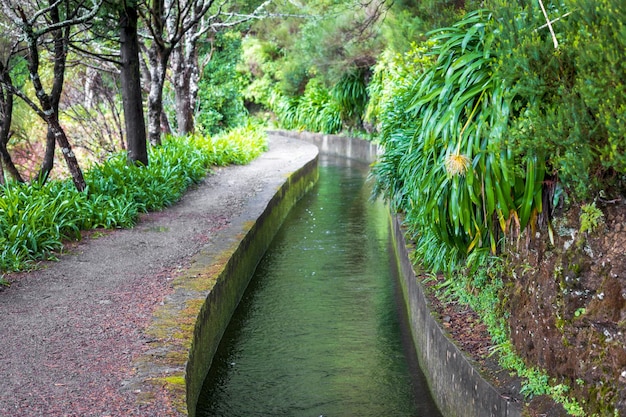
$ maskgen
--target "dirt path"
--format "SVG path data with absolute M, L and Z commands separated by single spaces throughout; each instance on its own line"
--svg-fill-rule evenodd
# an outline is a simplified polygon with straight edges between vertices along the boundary
M 173 290 L 171 283 L 176 274 L 187 268 L 201 250 L 215 250 L 239 234 L 242 222 L 253 221 L 288 175 L 310 160 L 317 148 L 303 142 L 271 136 L 269 151 L 247 166 L 235 166 L 219 169 L 170 209 L 144 216 L 134 229 L 95 234 L 74 245 L 58 262 L 46 263 L 37 271 L 9 276 L 10 287 L 0 290 L 0 417 L 59 416 L 93 417 L 142 416 L 175 416 L 180 414 L 171 406 L 171 395 L 163 389 L 150 393 L 150 401 L 137 401 L 146 395 L 136 388 L 136 359 L 150 350 L 153 340 L 144 333 L 153 319 L 152 314 Z

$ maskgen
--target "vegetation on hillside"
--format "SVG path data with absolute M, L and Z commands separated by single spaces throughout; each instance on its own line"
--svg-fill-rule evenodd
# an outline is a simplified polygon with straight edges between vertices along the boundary
M 405 56 L 387 55 L 388 65 L 380 63 L 369 90 L 374 95 L 370 112 L 380 127 L 380 142 L 385 152 L 374 168 L 378 190 L 406 215 L 406 221 L 416 241 L 416 262 L 434 272 L 448 272 L 442 288 L 474 307 L 489 325 L 504 364 L 527 377 L 526 393 L 533 395 L 552 393 L 573 415 L 585 415 L 587 405 L 568 399 L 565 393 L 572 382 L 556 376 L 550 387 L 548 376 L 529 368 L 516 356 L 509 339 L 506 311 L 506 290 L 495 271 L 509 273 L 500 267 L 507 245 L 519 246 L 521 236 L 532 239 L 540 229 L 554 241 L 552 218 L 555 207 L 572 207 L 593 201 L 614 202 L 624 198 L 626 173 L 621 160 L 626 139 L 617 121 L 623 117 L 624 92 L 622 86 L 626 73 L 622 60 L 626 38 L 618 30 L 626 9 L 616 1 L 607 0 L 599 7 L 596 1 L 548 2 L 545 17 L 538 2 L 493 2 L 491 10 L 473 11 L 450 27 L 433 30 L 425 43 L 417 43 Z M 589 399 L 589 409 L 612 413 L 611 397 Z

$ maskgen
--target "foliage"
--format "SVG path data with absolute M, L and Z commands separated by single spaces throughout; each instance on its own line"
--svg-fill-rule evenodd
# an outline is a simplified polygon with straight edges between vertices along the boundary
M 266 108 L 270 108 L 270 102 L 273 91 L 277 89 L 276 85 L 279 81 L 279 75 L 281 66 L 279 60 L 280 52 L 273 42 L 263 42 L 257 38 L 250 36 L 246 36 L 242 41 L 242 61 L 239 67 L 239 71 L 247 78 L 248 83 L 243 92 L 244 97 L 247 102 L 263 106 Z
M 381 143 L 385 152 L 373 169 L 378 181 L 377 189 L 383 192 L 406 213 L 407 222 L 416 235 L 418 256 L 431 268 L 451 267 L 475 248 L 489 247 L 495 254 L 498 241 L 503 234 L 523 230 L 542 209 L 541 184 L 543 177 L 542 159 L 530 153 L 517 160 L 503 133 L 507 127 L 511 103 L 509 92 L 494 75 L 498 62 L 494 42 L 499 33 L 490 12 L 481 10 L 471 13 L 451 27 L 441 29 L 433 33 L 430 40 L 436 61 L 409 84 L 403 79 L 397 80 L 398 87 L 381 115 Z
M 243 79 L 237 68 L 241 58 L 241 36 L 236 32 L 218 32 L 211 46 L 212 50 L 203 52 L 210 55 L 210 59 L 199 82 L 198 103 L 196 114 L 196 120 L 198 127 L 203 134 L 212 134 L 241 125 L 245 122 L 247 114 L 244 104 L 242 92 L 245 84 Z
M 304 129 L 327 133 L 337 132 L 346 129 L 362 129 L 363 112 L 367 102 L 367 84 L 377 55 L 382 51 L 384 44 L 381 29 L 385 17 L 394 3 L 387 0 L 365 3 L 358 0 L 311 2 L 300 5 L 294 12 L 300 19 L 287 19 L 270 28 L 265 21 L 259 25 L 257 34 L 264 45 L 270 45 L 274 52 L 269 60 L 275 65 L 264 65 L 261 78 L 254 77 L 248 96 L 275 112 L 280 124 L 285 128 Z M 259 58 L 264 49 L 250 43 L 249 48 L 254 47 Z M 266 55 L 258 62 L 268 63 Z M 270 88 L 270 80 L 274 81 L 274 86 Z
M 275 113 L 281 126 L 286 129 L 305 130 L 330 134 L 339 132 L 342 128 L 341 109 L 340 105 L 327 88 L 325 87 L 320 79 L 314 78 L 308 82 L 303 96 L 292 98 L 276 94 L 271 102 L 272 104 L 272 109 Z
M 620 121 L 626 105 L 626 88 L 623 81 L 626 76 L 626 65 L 621 58 L 626 52 L 626 43 L 623 32 L 626 7 L 618 0 L 604 0 L 600 2 L 585 0 L 570 0 L 551 3 L 548 11 L 559 45 L 555 48 L 541 12 L 536 2 L 522 1 L 514 3 L 506 2 L 498 8 L 499 19 L 502 23 L 501 37 L 502 63 L 499 68 L 499 77 L 514 91 L 517 101 L 510 133 L 511 142 L 519 154 L 532 151 L 546 156 L 548 173 L 557 178 L 574 200 L 588 200 L 601 191 L 610 194 L 624 193 L 626 168 L 624 154 L 626 147 L 626 129 Z
M 397 53 L 387 49 L 379 58 L 373 70 L 373 74 L 367 88 L 369 99 L 365 111 L 364 119 L 374 125 L 378 125 L 382 114 L 394 111 L 395 99 L 408 93 L 404 90 L 411 88 L 423 72 L 428 68 L 432 66 L 435 58 L 427 52 L 434 46 L 434 42 L 413 43 L 406 53 Z
M 585 204 L 581 206 L 580 223 L 580 233 L 590 232 L 594 232 L 603 222 L 604 215 L 601 210 L 597 208 L 595 202 L 589 204 Z
M 419 1 L 405 0 L 396 0 L 385 17 L 382 28 L 387 50 L 396 53 L 404 53 L 412 49 L 412 42 L 423 41 L 427 38 L 426 34 L 434 29 L 449 26 L 461 19 L 466 12 L 485 6 L 483 1 L 463 0 L 423 0 Z
M 76 206 L 82 205 L 86 199 L 83 194 L 78 194 L 71 182 L 67 182 L 62 185 L 55 183 L 46 186 L 17 184 L 3 187 L 3 192 L 0 196 L 0 246 L 1 250 L 0 265 L 1 270 L 16 270 L 25 267 L 28 261 L 44 259 L 49 258 L 51 253 L 61 248 L 61 240 L 76 237 L 78 230 L 76 223 Z
M 311 17 L 303 21 L 299 31 L 297 41 L 289 51 L 290 62 L 300 65 L 312 72 L 326 84 L 331 85 L 339 81 L 346 72 L 350 73 L 358 69 L 368 69 L 374 64 L 377 56 L 382 52 L 384 45 L 381 33 L 381 22 L 387 10 L 393 2 L 386 0 L 369 2 L 365 7 L 360 0 L 336 2 L 320 11 L 320 6 L 310 1 Z
M 291 97 L 301 96 L 305 91 L 307 85 L 311 77 L 309 69 L 304 63 L 295 61 L 285 61 L 287 62 L 282 62 L 283 66 L 277 75 L 279 80 L 276 90 L 282 94 Z
M 423 16 L 416 11 L 401 5 L 396 1 L 385 19 L 382 29 L 382 33 L 387 46 L 383 54 L 387 52 L 396 53 L 405 53 L 410 51 L 414 47 L 414 43 L 418 40 L 425 40 L 425 33 L 434 28 L 434 26 L 428 27 Z
M 370 70 L 357 69 L 351 72 L 346 72 L 342 77 L 332 88 L 330 92 L 333 98 L 338 104 L 340 114 L 343 124 L 353 128 L 362 129 L 362 120 L 368 100 L 367 87 L 365 79 Z
M 222 166 L 229 164 L 236 164 L 243 165 L 248 163 L 267 150 L 267 136 L 262 126 L 257 125 L 250 123 L 233 129 L 229 131 L 213 137 L 197 135 L 193 137 L 194 145 L 201 149 L 209 155 L 209 165 Z
M 176 202 L 190 185 L 202 179 L 212 165 L 223 165 L 231 163 L 246 163 L 266 149 L 266 139 L 260 128 L 248 126 L 214 139 L 197 136 L 186 138 L 170 138 L 161 146 L 150 150 L 151 165 L 143 167 L 128 164 L 124 153 L 117 154 L 104 163 L 96 165 L 86 173 L 87 193 L 78 193 L 70 181 L 51 181 L 44 185 L 30 185 L 10 183 L 0 189 L 0 271 L 13 271 L 27 268 L 37 261 L 52 258 L 61 249 L 63 240 L 79 239 L 81 229 L 129 227 L 135 223 L 138 213 L 162 209 Z
M 604 195 L 624 190 L 624 170 L 621 159 L 625 138 L 618 128 L 622 104 L 623 63 L 620 56 L 624 43 L 617 21 L 625 8 L 611 0 L 603 2 L 604 8 L 583 0 L 547 3 L 560 45 L 556 50 L 537 2 L 521 0 L 517 2 L 493 2 L 496 19 L 479 10 L 470 14 L 457 24 L 434 32 L 429 41 L 434 45 L 416 45 L 402 58 L 387 52 L 380 61 L 369 88 L 368 119 L 380 126 L 384 154 L 374 168 L 377 191 L 385 195 L 397 209 L 406 212 L 406 222 L 416 239 L 415 257 L 419 263 L 433 270 L 445 270 L 448 275 L 439 290 L 453 300 L 471 305 L 489 328 L 502 364 L 527 380 L 522 391 L 529 396 L 548 394 L 563 404 L 571 415 L 585 415 L 581 404 L 568 397 L 568 387 L 551 380 L 543 370 L 529 366 L 515 353 L 509 338 L 502 283 L 492 261 L 479 260 L 496 252 L 498 242 L 505 236 L 515 236 L 528 226 L 535 227 L 540 217 L 549 213 L 553 190 L 564 190 L 577 199 L 586 199 L 602 190 Z M 599 211 L 589 204 L 580 217 L 586 228 L 600 223 Z M 430 65 L 427 50 L 432 50 L 436 61 Z M 591 44 L 594 55 L 581 51 Z
M 626 54 L 626 7 L 621 0 L 572 0 L 570 9 L 575 11 L 573 18 L 567 20 L 572 26 L 571 46 L 576 52 L 576 67 L 577 71 L 576 86 L 589 112 L 593 114 L 599 126 L 592 136 L 592 143 L 596 137 L 602 141 L 596 144 L 600 161 L 605 171 L 609 169 L 623 174 L 626 170 L 626 126 L 623 122 L 623 116 L 626 112 L 626 63 L 623 58 Z

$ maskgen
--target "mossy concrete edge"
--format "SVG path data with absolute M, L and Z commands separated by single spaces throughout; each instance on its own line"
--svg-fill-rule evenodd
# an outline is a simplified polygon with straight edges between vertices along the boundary
M 391 212 L 390 217 L 395 254 L 399 270 L 399 279 L 409 320 L 410 328 L 418 359 L 434 399 L 444 416 L 449 417 L 521 417 L 524 409 L 522 404 L 509 401 L 499 393 L 497 389 L 485 379 L 466 356 L 447 335 L 432 314 L 421 284 L 417 279 L 413 265 L 410 260 L 406 237 L 402 229 L 400 219 Z M 376 145 L 365 140 L 335 135 L 330 135 L 301 132 L 275 131 L 274 134 L 302 140 L 317 145 L 321 153 L 346 157 L 370 163 L 374 162 L 379 152 Z
M 248 225 L 248 229 L 230 254 L 223 254 L 223 262 L 215 280 L 199 310 L 195 324 L 185 372 L 187 414 L 194 417 L 199 396 L 203 384 L 222 336 L 246 288 L 257 265 L 292 207 L 315 183 L 318 177 L 317 157 L 298 170 L 291 174 L 269 202 L 259 217 Z
M 311 145 L 308 151 L 297 145 L 298 150 L 292 155 L 282 152 L 289 169 L 278 168 L 285 173 L 279 177 L 267 180 L 269 187 L 259 190 L 257 195 L 247 202 L 245 212 L 231 219 L 227 230 L 217 233 L 205 246 L 174 273 L 172 284 L 173 290 L 153 313 L 151 323 L 145 331 L 147 349 L 132 362 L 135 368 L 134 376 L 124 383 L 124 390 L 134 392 L 137 404 L 159 401 L 171 407 L 174 416 L 195 416 L 197 403 L 204 380 L 222 336 L 260 260 L 289 212 L 299 199 L 306 194 L 318 179 L 318 150 Z

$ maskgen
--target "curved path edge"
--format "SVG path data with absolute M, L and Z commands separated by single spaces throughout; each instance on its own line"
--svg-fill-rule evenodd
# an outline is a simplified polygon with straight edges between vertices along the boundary
M 227 229 L 194 256 L 189 267 L 174 280 L 174 291 L 168 298 L 167 302 L 154 313 L 157 318 L 147 330 L 147 334 L 154 336 L 159 342 L 138 361 L 140 365 L 137 377 L 141 384 L 150 383 L 166 387 L 178 411 L 191 417 L 196 416 L 196 405 L 205 379 L 223 334 L 258 264 L 291 208 L 317 182 L 317 147 L 294 144 L 293 140 L 271 137 L 270 146 L 274 148 L 280 146 L 281 151 L 277 153 L 275 149 L 262 156 L 258 162 L 268 164 L 266 175 L 273 169 L 281 175 L 273 175 L 256 194 L 245 202 L 245 209 L 242 215 L 232 218 Z
M 222 336 L 236 308 L 244 293 L 257 266 L 292 207 L 315 183 L 318 177 L 316 153 L 315 158 L 311 158 L 300 168 L 290 173 L 263 208 L 255 220 L 243 222 L 242 233 L 235 236 L 236 240 L 232 249 L 228 249 L 219 254 L 213 253 L 208 258 L 203 256 L 197 263 L 190 276 L 180 280 L 179 285 L 187 291 L 198 286 L 199 280 L 205 270 L 210 289 L 206 297 L 187 299 L 186 304 L 193 308 L 191 316 L 196 318 L 185 374 L 187 415 L 194 417 L 198 399 L 205 379 Z M 196 315 L 194 305 L 201 306 Z M 200 295 L 205 296 L 201 290 Z

